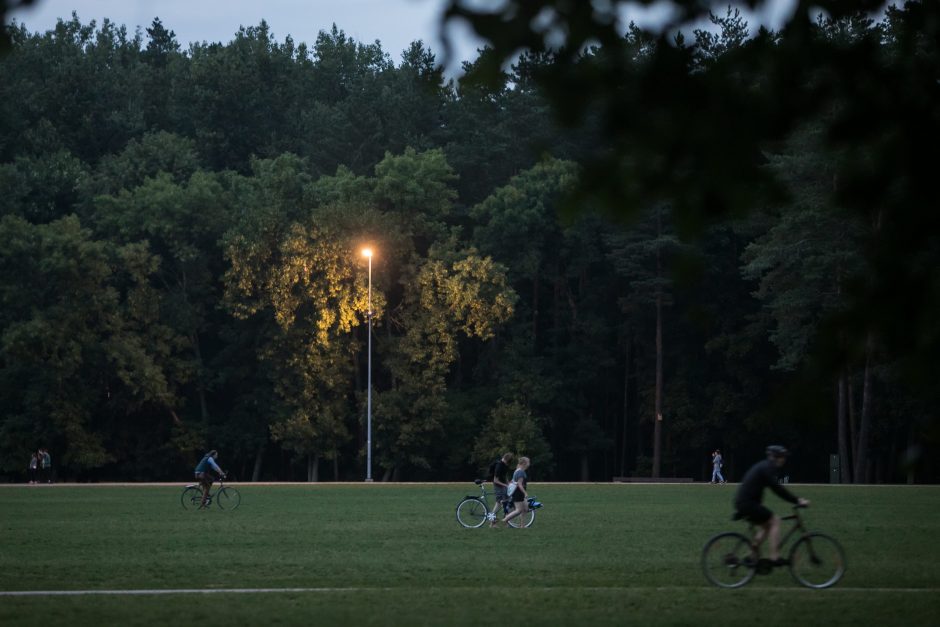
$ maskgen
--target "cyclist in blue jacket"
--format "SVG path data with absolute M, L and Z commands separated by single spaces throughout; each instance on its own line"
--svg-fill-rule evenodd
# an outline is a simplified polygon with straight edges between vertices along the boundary
M 212 484 L 216 479 L 226 476 L 215 460 L 218 456 L 218 450 L 210 450 L 195 467 L 195 478 L 201 484 L 203 492 L 201 507 L 205 507 L 208 500 L 208 494 Z

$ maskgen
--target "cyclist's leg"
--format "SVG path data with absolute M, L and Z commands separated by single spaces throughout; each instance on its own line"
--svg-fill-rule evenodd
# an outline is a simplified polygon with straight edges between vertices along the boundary
M 206 472 L 196 473 L 196 478 L 199 482 L 202 489 L 202 495 L 201 507 L 205 507 L 209 497 L 209 492 L 212 482 L 211 474 Z
M 780 561 L 779 548 L 781 519 L 777 516 L 772 514 L 770 518 L 764 522 L 756 525 L 756 531 L 754 535 L 754 546 L 757 550 L 766 539 L 768 542 L 768 556 L 769 560 L 779 565 Z
M 776 563 L 780 561 L 779 547 L 781 519 L 776 515 L 772 515 L 770 520 L 768 521 L 769 551 L 769 558 Z
M 737 504 L 737 511 L 736 518 L 742 518 L 746 520 L 755 527 L 753 542 L 755 549 L 759 549 L 760 546 L 770 534 L 772 530 L 772 524 L 775 517 L 773 513 L 759 502 L 746 502 Z M 777 535 L 779 541 L 779 520 L 778 518 Z M 778 551 L 772 547 L 772 551 Z
M 759 548 L 763 543 L 766 538 L 767 534 L 767 529 L 764 524 L 754 526 L 753 545 L 755 548 Z

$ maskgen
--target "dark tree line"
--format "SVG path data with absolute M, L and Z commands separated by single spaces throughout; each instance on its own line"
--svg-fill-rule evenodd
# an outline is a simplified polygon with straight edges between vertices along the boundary
M 373 461 L 378 479 L 466 479 L 505 449 L 530 455 L 539 478 L 604 480 L 621 475 L 705 477 L 710 449 L 724 448 L 732 478 L 772 440 L 797 450 L 792 472 L 805 480 L 828 480 L 828 454 L 841 454 L 843 481 L 935 480 L 938 433 L 925 349 L 903 350 L 905 340 L 935 346 L 937 327 L 922 318 L 936 307 L 937 232 L 922 233 L 906 250 L 896 241 L 928 207 L 908 207 L 922 164 L 902 164 L 876 178 L 889 189 L 859 190 L 898 139 L 875 118 L 866 141 L 836 141 L 857 113 L 826 64 L 794 76 L 793 93 L 783 99 L 778 86 L 795 40 L 819 52 L 864 50 L 876 76 L 902 72 L 914 113 L 933 112 L 923 132 L 936 132 L 936 104 L 916 100 L 937 90 L 917 82 L 937 68 L 936 40 L 920 34 L 924 6 L 890 9 L 882 21 L 856 14 L 819 18 L 800 31 L 751 33 L 736 11 L 712 17 L 715 29 L 672 40 L 632 27 L 624 35 L 588 37 L 570 53 L 525 40 L 531 51 L 502 64 L 518 41 L 491 35 L 486 20 L 471 22 L 494 42 L 455 80 L 445 79 L 432 51 L 416 41 L 394 61 L 379 45 L 353 41 L 334 25 L 310 45 L 275 39 L 265 23 L 240 30 L 230 42 L 183 46 L 158 18 L 142 32 L 70 18 L 44 34 L 7 26 L 9 50 L 0 63 L 0 464 L 10 479 L 25 470 L 31 449 L 48 446 L 63 476 L 81 480 L 182 478 L 203 450 L 216 447 L 239 479 L 361 480 L 365 468 L 366 321 L 369 308 L 363 245 L 373 246 Z M 904 277 L 904 304 L 921 304 L 902 328 L 892 306 L 859 316 L 859 307 L 881 293 L 887 276 Z M 860 212 L 856 193 L 872 201 Z

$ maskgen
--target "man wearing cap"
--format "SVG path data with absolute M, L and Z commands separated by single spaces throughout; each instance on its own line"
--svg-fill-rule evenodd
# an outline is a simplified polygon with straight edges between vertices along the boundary
M 767 458 L 753 465 L 743 477 L 735 496 L 734 503 L 736 511 L 734 519 L 745 519 L 757 527 L 754 539 L 755 546 L 759 546 L 769 535 L 770 540 L 769 551 L 769 558 L 774 565 L 781 565 L 786 562 L 779 557 L 780 518 L 762 504 L 763 492 L 765 488 L 769 488 L 781 498 L 796 505 L 804 507 L 809 506 L 809 501 L 795 496 L 779 483 L 779 471 L 786 462 L 788 451 L 784 446 L 772 445 L 766 448 Z

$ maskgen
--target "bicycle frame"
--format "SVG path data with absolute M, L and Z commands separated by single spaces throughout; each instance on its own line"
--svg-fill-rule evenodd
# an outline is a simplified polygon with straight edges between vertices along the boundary
M 499 503 L 494 500 L 493 507 L 490 506 L 488 497 L 495 496 L 495 493 L 486 492 L 486 479 L 477 479 L 473 481 L 480 487 L 480 495 L 467 495 L 466 498 L 478 498 L 482 500 L 486 507 L 488 513 L 492 513 L 496 511 L 496 508 Z
M 240 503 L 241 497 L 237 489 L 226 485 L 223 479 L 219 477 L 217 486 L 214 490 L 210 488 L 207 493 L 203 493 L 203 483 L 192 483 L 185 486 L 181 495 L 181 502 L 184 509 L 203 509 L 214 503 L 222 509 L 236 509 Z
M 804 508 L 798 505 L 793 507 L 794 513 L 789 515 L 780 517 L 782 523 L 784 521 L 794 520 L 795 522 L 780 539 L 778 547 L 783 554 L 783 548 L 796 533 L 798 538 L 807 532 L 803 524 L 802 518 L 799 514 L 799 509 Z M 750 522 L 749 527 L 750 535 L 753 540 L 757 526 Z
M 210 500 L 219 493 L 218 492 L 224 487 L 224 478 L 220 478 L 212 484 L 209 488 L 207 495 Z M 183 488 L 185 489 L 192 487 L 202 489 L 204 485 L 200 483 L 189 484 Z M 213 487 L 215 488 L 213 491 Z
M 484 479 L 475 479 L 474 483 L 481 488 L 479 495 L 466 495 L 458 504 L 456 510 L 457 521 L 465 528 L 476 528 L 482 526 L 487 520 L 495 525 L 498 509 L 501 507 L 505 516 L 509 516 L 510 512 L 507 499 L 501 502 L 497 501 L 491 507 L 488 501 L 488 497 L 496 494 L 487 492 Z M 524 528 L 530 526 L 534 520 L 536 510 L 542 507 L 542 503 L 536 501 L 534 496 L 527 497 L 528 510 L 524 518 L 511 519 L 510 526 L 517 527 L 521 524 Z M 482 505 L 482 512 L 479 510 Z
M 806 531 L 801 517 L 798 510 L 802 508 L 798 506 L 794 508 L 794 513 L 790 515 L 781 517 L 781 521 L 795 520 L 795 522 L 787 531 L 785 535 L 780 540 L 780 545 L 781 549 L 795 534 L 803 535 Z
M 806 530 L 797 505 L 791 515 L 779 517 L 781 520 L 794 521 L 783 535 L 778 548 L 788 556 L 778 562 L 760 558 L 760 547 L 754 543 L 756 525 L 749 524 L 750 536 L 734 531 L 722 532 L 709 539 L 703 548 L 701 562 L 705 577 L 715 585 L 726 588 L 737 588 L 746 584 L 756 575 L 767 575 L 777 567 L 786 566 L 793 578 L 801 585 L 816 589 L 828 588 L 838 582 L 845 572 L 846 562 L 844 550 L 835 538 L 824 533 Z

